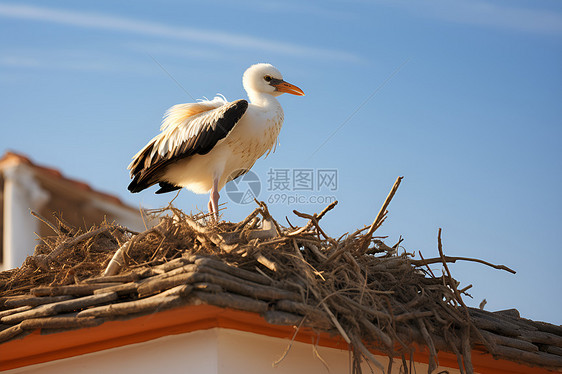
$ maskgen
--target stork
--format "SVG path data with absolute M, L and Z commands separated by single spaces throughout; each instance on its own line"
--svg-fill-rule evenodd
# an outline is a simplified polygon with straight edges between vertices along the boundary
M 262 63 L 253 65 L 244 72 L 243 85 L 250 101 L 241 99 L 229 103 L 221 95 L 211 100 L 204 100 L 193 103 L 179 104 L 172 107 L 166 112 L 159 133 L 143 148 L 136 154 L 128 168 L 133 179 L 127 188 L 135 194 L 157 183 L 160 188 L 154 193 L 159 194 L 186 188 L 196 193 L 210 193 L 208 208 L 213 217 L 218 220 L 219 192 L 227 182 L 247 173 L 258 159 L 275 146 L 284 118 L 283 110 L 276 97 L 283 93 L 304 96 L 304 92 L 295 85 L 285 82 L 280 72 L 270 64 Z

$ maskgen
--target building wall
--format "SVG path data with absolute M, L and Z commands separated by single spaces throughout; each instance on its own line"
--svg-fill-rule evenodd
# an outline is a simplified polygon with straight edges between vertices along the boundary
M 29 213 L 30 209 L 35 210 L 46 202 L 48 198 L 47 192 L 42 189 L 35 178 L 32 170 L 25 165 L 17 164 L 3 169 L 4 182 L 3 197 L 3 261 L 1 265 L 0 270 L 6 270 L 12 268 L 21 266 L 27 256 L 33 253 L 36 242 L 37 220 Z
M 49 374 L 72 373 L 88 374 L 109 373 L 131 374 L 146 373 L 190 373 L 213 374 L 238 374 L 261 373 L 289 374 L 302 373 L 310 374 L 341 373 L 350 373 L 349 352 L 332 348 L 318 347 L 317 351 L 325 364 L 314 354 L 313 345 L 294 341 L 285 357 L 275 368 L 272 364 L 280 359 L 290 344 L 288 340 L 251 333 L 219 328 L 215 328 L 160 338 L 146 342 L 102 351 L 71 358 L 6 371 L 7 374 Z M 416 372 L 421 373 L 427 372 L 427 364 L 416 364 Z M 460 373 L 457 369 L 441 367 L 436 372 L 446 370 L 451 374 Z M 363 373 L 381 372 L 375 368 L 372 372 L 367 365 L 363 364 Z M 386 367 L 388 359 L 377 356 Z M 392 373 L 399 373 L 397 361 Z
M 167 373 L 190 373 L 213 374 L 217 373 L 217 332 L 212 330 L 204 330 L 185 334 L 170 336 L 145 342 L 102 351 L 84 355 L 6 371 L 4 373 L 47 374 L 77 373 L 82 374 L 108 374 L 112 373 L 127 374 L 152 373 L 160 374 Z

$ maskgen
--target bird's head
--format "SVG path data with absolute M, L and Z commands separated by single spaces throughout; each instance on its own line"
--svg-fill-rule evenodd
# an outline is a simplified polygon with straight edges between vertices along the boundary
M 266 93 L 277 97 L 283 93 L 289 93 L 295 95 L 304 96 L 304 92 L 299 87 L 284 81 L 282 75 L 275 67 L 270 64 L 264 63 L 259 63 L 252 66 L 246 70 L 243 76 L 243 85 L 250 97 L 254 94 Z

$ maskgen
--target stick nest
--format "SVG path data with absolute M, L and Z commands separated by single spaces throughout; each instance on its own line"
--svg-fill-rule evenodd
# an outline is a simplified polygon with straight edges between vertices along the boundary
M 214 222 L 205 215 L 187 215 L 172 206 L 157 212 L 161 223 L 141 233 L 135 233 L 114 223 L 105 222 L 87 232 L 67 228 L 59 221 L 58 225 L 49 224 L 57 235 L 43 238 L 35 251 L 20 268 L 0 273 L 0 296 L 22 295 L 39 286 L 59 286 L 79 284 L 92 277 L 108 276 L 157 267 L 177 259 L 195 255 L 209 257 L 229 266 L 266 276 L 276 288 L 298 293 L 300 301 L 294 304 L 295 313 L 302 316 L 296 325 L 339 335 L 352 346 L 354 372 L 360 372 L 362 359 L 383 371 L 391 372 L 393 359 L 386 368 L 370 353 L 369 349 L 383 350 L 391 357 L 399 357 L 404 371 L 408 370 L 407 359 L 412 353 L 412 341 L 426 346 L 430 353 L 429 371 L 437 367 L 437 350 L 444 349 L 457 355 L 460 369 L 471 373 L 470 352 L 475 342 L 488 344 L 472 324 L 458 288 L 459 283 L 451 277 L 446 263 L 459 259 L 443 256 L 439 234 L 440 258 L 416 260 L 399 246 L 400 242 L 388 247 L 382 238 L 371 235 L 385 219 L 386 207 L 372 225 L 337 238 L 327 235 L 318 222 L 336 203 L 329 206 L 319 214 L 310 215 L 294 211 L 299 216 L 309 220 L 304 227 L 282 227 L 270 215 L 264 202 L 240 223 Z M 436 262 L 443 264 L 443 274 L 437 277 L 427 265 Z M 271 308 L 275 310 L 275 302 L 270 302 Z

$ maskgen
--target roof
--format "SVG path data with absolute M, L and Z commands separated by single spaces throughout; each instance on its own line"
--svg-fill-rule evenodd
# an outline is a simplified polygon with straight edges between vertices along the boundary
M 202 216 L 188 216 L 171 206 L 158 226 L 141 233 L 132 233 L 121 227 L 107 223 L 86 233 L 62 234 L 44 239 L 44 245 L 20 268 L 0 274 L 0 349 L 13 355 L 0 357 L 0 369 L 21 366 L 22 344 L 45 348 L 71 340 L 74 354 L 85 353 L 74 346 L 105 333 L 95 351 L 130 339 L 111 337 L 117 331 L 128 331 L 129 337 L 138 337 L 141 330 L 148 329 L 148 337 L 191 330 L 194 326 L 250 326 L 261 333 L 289 336 L 295 325 L 302 335 L 319 333 L 328 344 L 346 346 L 348 342 L 355 348 L 356 358 L 374 359 L 370 352 L 376 351 L 406 360 L 411 357 L 413 347 L 427 353 L 425 357 L 431 368 L 446 359 L 461 366 L 487 372 L 492 366 L 499 372 L 533 372 L 562 371 L 562 327 L 521 318 L 515 310 L 491 312 L 466 307 L 448 270 L 438 277 L 427 267 L 434 259 L 414 260 L 406 253 L 398 254 L 398 245 L 389 247 L 378 238 L 365 235 L 366 228 L 338 239 L 328 237 L 317 224 L 326 211 L 318 215 L 297 214 L 310 218 L 305 227 L 284 228 L 276 223 L 263 204 L 241 223 L 209 222 Z M 443 267 L 451 259 L 441 255 Z M 38 362 L 48 356 L 36 354 Z
M 19 153 L 8 151 L 0 158 L 0 170 L 13 165 L 25 165 L 29 167 L 41 176 L 69 185 L 75 190 L 80 191 L 94 195 L 106 201 L 132 210 L 133 208 L 123 202 L 116 196 L 108 193 L 93 189 L 90 185 L 85 182 L 66 177 L 57 169 L 51 167 L 40 165 L 35 163 L 29 158 Z

